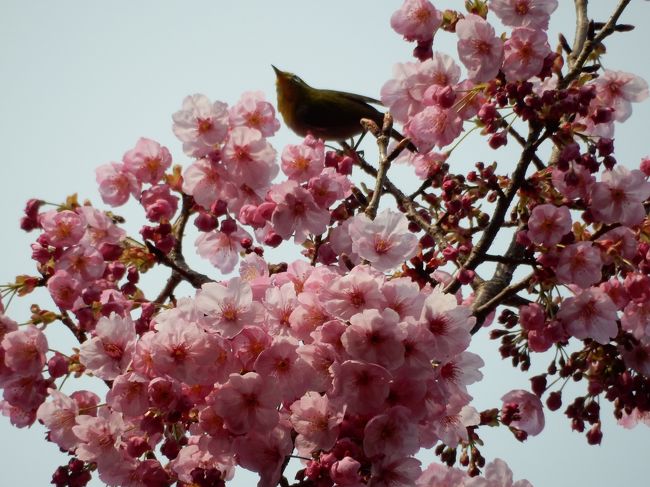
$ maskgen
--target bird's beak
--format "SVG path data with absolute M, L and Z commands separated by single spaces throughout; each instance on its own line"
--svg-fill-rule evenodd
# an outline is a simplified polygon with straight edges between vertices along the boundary
M 278 78 L 282 76 L 284 73 L 276 67 L 273 64 L 272 67 L 275 72 Z

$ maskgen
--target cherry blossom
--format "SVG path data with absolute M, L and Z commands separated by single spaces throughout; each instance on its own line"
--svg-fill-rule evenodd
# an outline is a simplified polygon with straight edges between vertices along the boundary
M 112 312 L 109 317 L 100 318 L 95 328 L 95 337 L 83 343 L 80 349 L 80 362 L 95 375 L 106 380 L 112 380 L 125 371 L 131 361 L 135 345 L 135 330 L 133 322 L 128 316 L 124 318 Z
M 510 38 L 506 41 L 504 46 L 505 52 L 502 70 L 509 81 L 520 81 L 525 80 L 540 73 L 543 66 L 544 58 L 550 53 L 550 49 L 545 32 L 525 27 L 518 27 L 513 30 Z
M 183 143 L 183 150 L 188 156 L 199 157 L 205 156 L 217 148 L 225 139 L 228 128 L 228 113 L 226 104 L 218 101 L 212 103 L 205 95 L 197 94 L 184 98 L 181 110 L 173 114 L 172 118 L 174 122 L 173 129 L 174 133 Z
M 490 10 L 494 12 L 504 25 L 516 27 L 522 26 L 546 30 L 548 27 L 550 16 L 558 6 L 558 0 L 490 0 L 489 5 Z
M 510 391 L 502 397 L 503 404 L 502 415 L 504 408 L 516 407 L 515 420 L 510 422 L 511 426 L 525 431 L 528 435 L 535 436 L 543 430 L 545 423 L 542 404 L 538 397 L 527 391 L 518 389 Z
M 124 167 L 135 176 L 140 183 L 146 183 L 155 184 L 161 180 L 165 172 L 171 165 L 172 158 L 168 149 L 157 142 L 143 137 L 138 140 L 135 147 L 124 154 L 123 159 Z
M 428 0 L 406 0 L 398 10 L 394 12 L 390 20 L 391 26 L 396 32 L 402 35 L 408 40 L 419 40 L 424 41 L 432 39 L 442 20 L 441 14 L 436 9 Z
M 572 220 L 569 209 L 565 206 L 558 207 L 548 204 L 536 206 L 531 213 L 528 223 L 528 231 L 527 236 L 535 243 L 547 246 L 553 246 L 560 242 L 563 236 L 567 234 L 571 229 Z
M 456 23 L 456 33 L 459 38 L 458 45 L 459 58 L 468 70 L 468 77 L 474 82 L 485 82 L 495 77 L 503 60 L 503 43 L 501 39 L 496 37 L 494 29 L 490 24 L 477 15 L 471 14 Z
M 617 335 L 618 329 L 616 322 L 617 318 L 616 306 L 605 292 L 597 288 L 592 287 L 584 290 L 574 297 L 570 297 L 564 300 L 557 315 L 571 335 L 581 339 L 592 338 L 600 343 L 608 343 L 609 339 Z

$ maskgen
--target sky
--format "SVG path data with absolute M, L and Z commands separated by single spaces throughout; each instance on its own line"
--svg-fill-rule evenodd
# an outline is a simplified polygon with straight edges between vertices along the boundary
M 313 86 L 344 90 L 377 97 L 395 62 L 411 61 L 411 47 L 389 28 L 390 15 L 402 2 L 369 0 L 314 2 L 286 0 L 276 2 L 244 0 L 179 1 L 155 0 L 101 2 L 88 0 L 46 1 L 0 0 L 0 147 L 2 151 L 0 205 L 1 248 L 4 258 L 0 266 L 0 282 L 10 282 L 16 275 L 33 273 L 29 245 L 34 236 L 20 231 L 17 225 L 26 199 L 34 197 L 57 203 L 74 192 L 102 207 L 94 177 L 95 166 L 119 159 L 142 136 L 153 138 L 169 148 L 177 164 L 189 163 L 171 130 L 171 114 L 178 110 L 185 95 L 198 93 L 233 104 L 244 90 L 262 90 L 270 101 L 275 101 L 274 77 L 270 64 L 296 73 Z M 583 436 L 570 431 L 568 420 L 559 412 L 546 414 L 546 431 L 521 445 L 503 428 L 485 431 L 483 453 L 488 459 L 499 457 L 508 460 L 516 479 L 527 478 L 537 487 L 580 485 L 599 486 L 635 484 L 646 475 L 648 429 L 642 426 L 628 431 L 613 424 L 608 403 L 603 405 L 605 439 L 600 447 L 588 447 Z M 47 485 L 56 466 L 67 461 L 54 445 L 43 441 L 45 430 L 38 424 L 27 430 L 15 430 L 6 418 L 0 417 L 0 434 L 4 445 L 0 457 L 1 485 Z M 500 360 L 497 345 L 479 332 L 471 349 L 485 358 L 484 381 L 471 389 L 477 409 L 498 406 L 500 397 L 511 389 L 528 387 L 527 377 Z M 630 71 L 650 80 L 650 65 L 646 64 L 650 35 L 648 26 L 639 26 L 634 32 L 618 35 L 607 44 L 606 68 Z M 632 118 L 616 131 L 617 160 L 631 167 L 650 152 L 647 142 L 647 121 L 650 117 L 650 102 L 635 106 Z M 515 154 L 513 146 L 492 153 L 478 137 L 468 137 L 451 161 L 452 167 L 471 166 L 478 159 L 496 159 L 504 169 Z M 571 40 L 573 31 L 572 1 L 562 0 L 552 19 L 549 37 L 554 45 L 560 30 Z M 632 23 L 650 19 L 649 3 L 633 0 L 621 22 Z M 115 212 L 127 217 L 129 230 L 136 231 L 143 218 L 134 205 Z M 14 301 L 8 313 L 18 321 L 28 318 L 30 299 Z M 597 20 L 604 20 L 616 2 L 599 0 L 590 4 Z M 440 33 L 433 48 L 455 55 L 454 36 Z M 277 149 L 300 140 L 284 127 L 272 141 Z M 252 485 L 255 475 L 237 475 L 233 486 Z M 54 330 L 52 344 L 70 344 L 64 331 Z M 414 175 L 401 167 L 399 182 L 414 184 Z M 438 8 L 461 7 L 462 1 L 434 1 Z M 161 273 L 145 277 L 147 285 L 160 285 Z M 209 265 L 194 258 L 190 262 L 205 272 L 211 272 Z M 47 304 L 43 293 L 35 293 L 36 302 Z M 537 359 L 532 366 L 544 369 L 545 360 Z

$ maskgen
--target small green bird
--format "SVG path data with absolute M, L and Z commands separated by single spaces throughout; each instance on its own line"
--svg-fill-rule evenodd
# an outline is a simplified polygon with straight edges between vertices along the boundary
M 308 133 L 325 140 L 343 141 L 364 132 L 359 120 L 365 118 L 373 121 L 381 128 L 383 124 L 384 114 L 369 104 L 376 104 L 381 105 L 381 101 L 368 97 L 346 92 L 314 88 L 310 86 L 295 74 L 282 71 L 272 65 L 276 75 L 277 98 L 278 108 L 287 126 L 298 135 L 305 137 Z M 405 137 L 392 128 L 391 136 L 399 141 Z M 409 150 L 415 150 L 414 145 L 408 144 Z

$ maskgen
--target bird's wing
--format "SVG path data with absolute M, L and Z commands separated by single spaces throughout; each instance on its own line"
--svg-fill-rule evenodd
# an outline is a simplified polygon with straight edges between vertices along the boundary
M 379 105 L 383 105 L 381 101 L 373 98 L 362 95 L 346 92 L 330 90 L 326 90 L 331 92 L 355 101 L 363 103 L 367 103 Z

